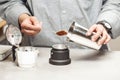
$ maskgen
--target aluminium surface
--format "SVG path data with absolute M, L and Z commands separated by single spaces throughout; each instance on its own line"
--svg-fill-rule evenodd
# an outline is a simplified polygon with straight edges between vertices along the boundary
M 2 61 L 3 60 L 11 54 L 11 52 L 10 52 L 12 48 L 12 46 L 8 45 L 0 45 L 0 61 Z

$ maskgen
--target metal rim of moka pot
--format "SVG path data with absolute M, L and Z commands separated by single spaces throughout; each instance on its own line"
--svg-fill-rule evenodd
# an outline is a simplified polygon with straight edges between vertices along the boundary
M 63 44 L 62 44 L 55 44 L 51 47 L 54 49 L 59 50 L 64 50 L 69 48 L 65 45 Z
M 69 56 L 69 50 L 67 46 L 63 44 L 56 44 L 52 46 L 50 58 L 49 59 L 49 63 L 55 65 L 66 65 L 71 63 L 71 60 Z

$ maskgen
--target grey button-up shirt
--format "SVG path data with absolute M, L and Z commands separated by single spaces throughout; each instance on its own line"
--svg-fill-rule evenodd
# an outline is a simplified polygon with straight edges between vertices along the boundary
M 94 24 L 98 21 L 105 20 L 110 23 L 110 24 L 112 27 L 112 33 L 114 38 L 115 38 L 120 35 L 120 0 L 4 0 L 0 0 L 0 14 L 9 22 L 7 23 L 11 23 L 17 26 L 19 25 L 18 23 L 18 19 L 19 15 L 23 13 L 27 13 L 33 15 L 37 17 L 39 21 L 42 21 L 43 23 L 42 31 L 37 35 L 33 37 L 29 37 L 30 43 L 31 44 L 35 46 L 50 46 L 56 43 L 68 43 L 65 36 L 61 37 L 55 35 L 55 32 L 58 31 L 62 29 L 68 30 L 72 22 L 75 21 L 77 22 L 81 25 L 87 28 Z M 26 4 L 24 3 L 23 2 L 23 1 L 27 1 Z M 106 2 L 103 6 L 103 1 L 104 3 L 106 1 Z M 25 7 L 29 7 L 29 9 L 27 8 Z

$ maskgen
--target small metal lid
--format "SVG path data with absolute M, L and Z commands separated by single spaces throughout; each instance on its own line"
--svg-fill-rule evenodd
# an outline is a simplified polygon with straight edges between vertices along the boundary
M 22 35 L 19 29 L 20 28 L 15 27 L 17 26 L 9 25 L 6 30 L 5 34 L 7 39 L 10 43 L 11 44 L 15 46 L 19 45 L 21 43 L 22 39 Z
M 64 44 L 56 44 L 52 46 L 52 48 L 57 49 L 64 50 L 62 49 L 67 49 L 68 47 Z

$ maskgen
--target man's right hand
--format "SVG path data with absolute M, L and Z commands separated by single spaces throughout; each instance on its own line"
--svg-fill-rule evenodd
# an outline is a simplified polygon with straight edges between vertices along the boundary
M 27 14 L 21 14 L 19 17 L 19 22 L 21 26 L 21 32 L 31 36 L 35 35 L 41 31 L 42 26 L 42 22 L 39 22 L 36 17 L 32 16 L 30 16 Z

